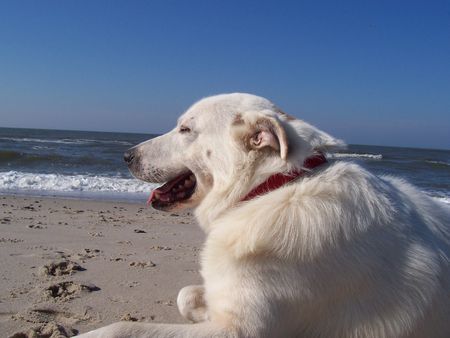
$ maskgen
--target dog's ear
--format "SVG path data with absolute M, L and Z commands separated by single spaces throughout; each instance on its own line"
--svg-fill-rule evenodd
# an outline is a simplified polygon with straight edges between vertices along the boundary
M 261 149 L 267 147 L 272 148 L 280 153 L 280 157 L 284 160 L 287 158 L 288 148 L 288 143 L 286 134 L 284 129 L 280 123 L 275 118 L 271 117 L 262 117 L 257 120 L 252 130 L 252 135 L 250 136 L 249 143 L 250 147 L 254 149 Z

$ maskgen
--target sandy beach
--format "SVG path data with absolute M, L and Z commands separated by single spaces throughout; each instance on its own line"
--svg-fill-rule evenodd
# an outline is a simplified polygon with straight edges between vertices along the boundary
M 9 196 L 0 196 L 0 255 L 1 259 L 0 294 L 0 337 L 7 337 L 51 337 L 67 337 L 121 320 L 153 322 L 184 322 L 176 307 L 177 292 L 185 285 L 200 283 L 198 255 L 204 236 L 190 213 L 162 213 L 142 205 L 126 203 L 68 199 Z

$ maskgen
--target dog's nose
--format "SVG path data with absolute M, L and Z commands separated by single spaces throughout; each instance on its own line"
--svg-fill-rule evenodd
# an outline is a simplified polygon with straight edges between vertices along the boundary
M 135 156 L 134 153 L 134 151 L 130 150 L 132 151 L 126 151 L 124 154 L 124 161 L 128 164 L 130 164 L 133 160 Z

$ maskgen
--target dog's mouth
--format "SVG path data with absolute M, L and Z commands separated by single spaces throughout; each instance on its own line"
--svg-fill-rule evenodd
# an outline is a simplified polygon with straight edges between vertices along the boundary
M 147 204 L 151 204 L 155 209 L 164 210 L 169 209 L 176 204 L 187 200 L 194 194 L 196 187 L 196 177 L 190 170 L 184 173 L 167 182 L 161 186 L 153 190 L 148 200 Z

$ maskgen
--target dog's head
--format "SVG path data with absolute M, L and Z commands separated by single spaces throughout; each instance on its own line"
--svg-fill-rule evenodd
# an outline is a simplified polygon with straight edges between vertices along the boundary
M 274 173 L 283 172 L 302 167 L 303 160 L 315 151 L 324 151 L 344 144 L 340 141 L 304 122 L 286 114 L 269 101 L 261 97 L 248 94 L 235 93 L 215 96 L 203 99 L 189 108 L 179 119 L 176 127 L 168 133 L 140 144 L 130 149 L 125 155 L 125 160 L 134 176 L 145 181 L 165 184 L 154 191 L 151 197 L 152 206 L 158 209 L 169 210 L 196 206 L 209 198 L 226 209 L 239 201 L 255 186 Z

